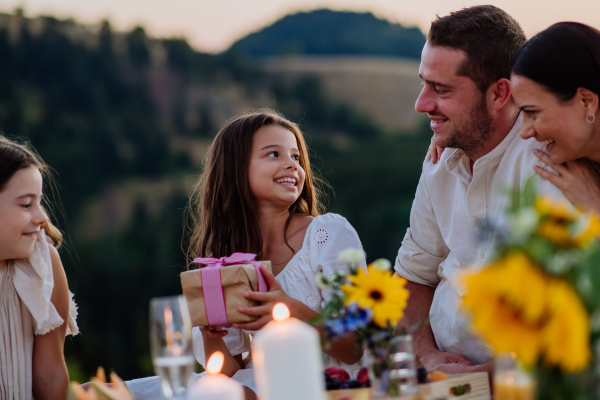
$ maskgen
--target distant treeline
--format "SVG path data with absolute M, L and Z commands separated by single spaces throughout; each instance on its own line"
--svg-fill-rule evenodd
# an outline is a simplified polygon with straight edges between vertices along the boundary
M 286 16 L 260 31 L 249 35 L 241 39 L 232 46 L 231 50 L 252 57 L 298 55 L 370 55 L 413 58 L 420 59 L 421 50 L 425 42 L 425 36 L 418 27 L 407 27 L 377 18 L 372 13 L 360 13 L 336 11 L 322 9 L 308 12 L 302 12 Z
M 126 379 L 152 375 L 148 344 L 148 304 L 151 297 L 181 293 L 178 275 L 185 267 L 183 213 L 188 197 L 184 189 L 171 195 L 161 211 L 152 210 L 147 200 L 138 199 L 131 217 L 124 226 L 103 231 L 90 240 L 86 232 L 99 230 L 86 211 L 89 203 L 141 181 L 158 182 L 199 175 L 201 167 L 187 147 L 176 143 L 201 143 L 205 148 L 224 120 L 250 108 L 275 107 L 301 126 L 308 138 L 314 165 L 330 183 L 336 195 L 329 191 L 329 210 L 343 214 L 355 226 L 370 257 L 394 257 L 408 222 L 408 215 L 430 134 L 388 136 L 371 119 L 343 103 L 329 99 L 316 77 L 287 82 L 271 77 L 235 50 L 214 56 L 193 50 L 184 39 L 151 39 L 140 26 L 127 33 L 114 32 L 107 21 L 96 29 L 49 17 L 30 19 L 18 13 L 14 15 L 0 14 L 0 128 L 4 134 L 29 140 L 55 172 L 68 226 L 59 214 L 58 224 L 70 237 L 61 254 L 79 309 L 81 335 L 67 342 L 66 353 L 72 378 L 86 381 L 98 365 L 113 369 Z M 116 201 L 109 206 L 122 206 Z

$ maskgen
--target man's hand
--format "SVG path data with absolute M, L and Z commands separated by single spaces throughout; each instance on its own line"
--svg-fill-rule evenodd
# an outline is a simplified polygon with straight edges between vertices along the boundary
M 458 354 L 433 350 L 424 355 L 421 355 L 418 360 L 421 365 L 428 370 L 438 370 L 446 372 L 445 367 L 451 365 L 455 368 L 460 368 L 466 366 L 474 366 L 475 364 Z

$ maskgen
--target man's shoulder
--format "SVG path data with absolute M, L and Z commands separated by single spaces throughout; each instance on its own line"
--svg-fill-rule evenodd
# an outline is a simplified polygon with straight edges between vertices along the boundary
M 528 172 L 533 172 L 533 166 L 540 161 L 533 153 L 534 149 L 541 149 L 542 145 L 533 138 L 527 139 L 523 139 L 517 136 L 512 141 L 503 155 L 501 163 L 512 168 L 518 168 Z
M 442 176 L 447 177 L 451 177 L 454 179 L 453 175 L 449 172 L 446 164 L 451 159 L 453 160 L 457 158 L 457 154 L 455 154 L 458 150 L 454 148 L 445 148 L 440 158 L 435 165 L 432 161 L 431 154 L 428 152 L 423 163 L 422 173 L 424 177 L 431 178 L 440 177 Z

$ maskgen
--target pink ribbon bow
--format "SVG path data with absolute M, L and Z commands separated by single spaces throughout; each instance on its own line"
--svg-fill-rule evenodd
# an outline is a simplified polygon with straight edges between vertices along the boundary
M 253 264 L 257 272 L 258 284 L 258 292 L 267 292 L 267 286 L 260 268 L 263 262 L 255 261 L 256 254 L 250 253 L 233 253 L 231 256 L 218 258 L 207 257 L 194 259 L 193 263 L 205 264 L 205 267 L 200 269 L 206 314 L 209 325 L 214 326 L 231 327 L 228 320 L 225 306 L 225 302 L 221 280 L 220 268 L 229 265 Z

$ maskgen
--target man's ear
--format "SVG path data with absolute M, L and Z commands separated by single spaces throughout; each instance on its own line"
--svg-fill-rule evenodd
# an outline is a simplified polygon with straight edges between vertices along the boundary
M 500 110 L 509 100 L 511 96 L 511 89 L 509 80 L 505 78 L 501 78 L 501 79 L 491 84 L 487 91 L 488 103 L 494 111 Z
M 580 104 L 585 108 L 586 114 L 590 113 L 594 114 L 598 111 L 599 103 L 599 96 L 594 92 L 590 90 L 585 88 L 579 87 L 576 93 L 576 96 L 580 102 Z

